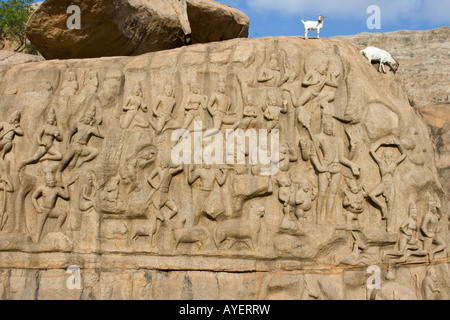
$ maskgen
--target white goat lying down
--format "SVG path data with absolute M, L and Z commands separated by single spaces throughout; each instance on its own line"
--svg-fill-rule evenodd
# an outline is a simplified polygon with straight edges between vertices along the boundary
M 372 61 L 378 62 L 380 63 L 379 70 L 377 71 L 381 72 L 381 68 L 385 74 L 386 72 L 384 65 L 384 64 L 388 64 L 390 66 L 394 73 L 398 70 L 399 66 L 399 63 L 393 58 L 391 54 L 384 50 L 374 47 L 368 47 L 360 52 L 367 58 L 370 63 L 372 63 Z
M 308 31 L 311 30 L 317 30 L 317 38 L 320 38 L 320 31 L 322 28 L 324 23 L 324 19 L 325 17 L 321 15 L 319 15 L 318 21 L 305 21 L 301 20 L 304 25 L 305 29 L 305 39 L 308 39 Z

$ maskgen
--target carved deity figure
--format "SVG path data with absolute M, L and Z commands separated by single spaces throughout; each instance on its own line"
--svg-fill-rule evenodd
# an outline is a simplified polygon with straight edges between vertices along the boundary
M 27 165 L 34 164 L 40 161 L 60 161 L 63 157 L 61 153 L 54 145 L 55 140 L 60 142 L 63 140 L 62 135 L 60 130 L 57 126 L 57 121 L 55 111 L 54 109 L 51 109 L 48 115 L 47 122 L 39 133 L 37 141 L 39 146 L 33 156 L 29 159 L 22 162 L 19 168 L 19 171 L 23 170 Z
M 220 190 L 215 189 L 215 182 L 220 187 L 225 184 L 227 177 L 227 171 L 217 168 L 215 168 L 211 165 L 205 163 L 197 169 L 195 165 L 190 165 L 188 171 L 188 182 L 191 186 L 196 180 L 200 179 L 200 192 L 197 197 L 197 202 L 196 209 L 194 209 L 193 224 L 197 225 L 199 221 L 201 214 L 205 214 L 210 217 L 214 218 L 221 214 L 224 210 L 221 194 Z
M 326 211 L 328 220 L 331 217 L 334 205 L 335 198 L 340 185 L 341 177 L 341 164 L 350 168 L 354 176 L 359 176 L 360 172 L 360 167 L 348 159 L 345 155 L 345 147 L 342 139 L 334 136 L 334 125 L 332 117 L 323 117 L 322 122 L 322 133 L 316 136 L 311 146 L 310 157 L 312 163 L 318 173 L 319 194 L 317 203 L 316 222 L 321 223 L 325 222 L 323 209 L 328 190 L 328 198 Z
M 358 219 L 360 215 L 364 212 L 365 201 L 367 194 L 364 190 L 359 184 L 357 180 L 351 179 L 347 179 L 347 186 L 343 190 L 343 206 L 346 210 L 346 222 L 348 226 L 353 227 L 358 227 Z
M 262 68 L 257 78 L 257 82 L 264 84 L 265 86 L 274 88 L 282 86 L 289 78 L 287 77 L 283 77 L 278 66 L 278 54 L 272 54 L 268 67 Z
M 213 119 L 214 126 L 214 132 L 219 132 L 223 124 L 228 125 L 232 125 L 232 129 L 235 129 L 239 126 L 240 122 L 235 113 L 231 109 L 232 104 L 230 98 L 226 94 L 226 88 L 225 83 L 221 81 L 218 86 L 218 91 L 213 94 L 210 99 L 208 104 L 207 109 Z
M 133 89 L 132 95 L 129 96 L 126 100 L 123 107 L 124 114 L 120 117 L 120 126 L 123 130 L 133 126 L 144 128 L 148 128 L 150 124 L 146 119 L 139 114 L 140 109 L 143 113 L 148 113 L 148 107 L 144 103 L 142 96 L 142 90 L 140 85 L 136 85 Z
M 7 122 L 0 122 L 0 143 L 1 159 L 4 160 L 6 155 L 12 150 L 14 137 L 16 136 L 23 136 L 24 133 L 20 125 L 20 121 L 21 115 L 19 111 L 15 111 L 9 116 Z
M 306 87 L 303 93 L 299 99 L 293 101 L 294 107 L 302 107 L 306 105 L 310 100 L 318 98 L 320 105 L 325 106 L 330 102 L 334 101 L 334 94 L 330 93 L 323 93 L 322 91 L 326 85 L 335 88 L 339 87 L 336 79 L 339 77 L 339 74 L 333 74 L 328 71 L 328 67 L 329 61 L 324 59 L 317 67 L 318 68 L 309 70 L 303 79 L 302 86 Z
M 172 119 L 172 114 L 176 105 L 176 101 L 174 97 L 174 93 L 172 85 L 168 84 L 165 87 L 164 95 L 158 96 L 156 103 L 153 108 L 152 112 L 154 117 L 156 117 L 156 120 L 150 120 L 150 124 L 158 134 L 162 133 L 166 124 Z
M 417 213 L 417 209 L 415 204 L 411 202 L 409 209 L 409 216 L 402 224 L 400 228 L 400 234 L 399 238 L 397 242 L 397 249 L 383 252 L 383 260 L 387 257 L 391 256 L 400 258 L 403 257 L 403 261 L 407 261 L 410 255 L 415 251 L 419 250 L 419 243 L 417 231 L 418 231 Z
M 96 158 L 99 152 L 97 148 L 89 147 L 87 145 L 92 136 L 102 139 L 105 137 L 100 133 L 97 125 L 96 127 L 95 108 L 89 108 L 85 113 L 81 121 L 79 121 L 69 133 L 69 145 L 59 166 L 58 171 L 63 172 L 66 167 L 72 162 L 72 166 L 80 167 L 85 163 L 91 161 Z
M 192 123 L 195 118 L 200 117 L 201 113 L 200 112 L 206 109 L 207 105 L 207 97 L 200 94 L 200 87 L 196 84 L 191 84 L 191 93 L 187 96 L 184 107 L 185 113 L 182 129 L 187 130 Z
M 257 109 L 254 103 L 252 96 L 248 96 L 247 103 L 244 108 L 243 113 L 242 128 L 245 129 L 254 128 L 257 122 L 257 116 L 258 118 Z
M 286 114 L 288 110 L 287 103 L 288 103 L 285 99 L 280 106 L 280 104 L 275 94 L 271 93 L 267 97 L 265 105 L 263 105 L 262 110 L 264 114 L 264 118 L 267 122 L 268 128 L 269 131 L 273 129 L 279 129 L 279 122 L 281 113 Z
M 65 75 L 65 79 L 63 82 L 61 87 L 60 94 L 62 96 L 71 96 L 75 95 L 79 87 L 77 79 L 77 76 L 75 72 L 69 72 Z
M 56 208 L 56 204 L 59 197 L 65 200 L 69 200 L 70 198 L 68 185 L 64 186 L 58 186 L 55 177 L 52 167 L 47 167 L 44 169 L 45 179 L 45 185 L 37 188 L 33 193 L 31 197 L 32 203 L 38 214 L 37 223 L 37 239 L 39 242 L 46 220 L 49 218 L 58 218 L 58 229 L 61 229 L 67 216 L 66 210 Z M 42 197 L 42 205 L 37 201 Z
M 305 214 L 310 211 L 313 205 L 313 203 L 317 197 L 316 191 L 309 181 L 305 179 L 301 179 L 298 189 L 295 195 L 295 205 L 296 203 L 295 215 L 298 220 L 306 221 L 308 218 Z
M 396 139 L 388 139 L 388 140 L 377 143 L 372 147 L 370 153 L 376 162 L 378 164 L 381 176 L 381 181 L 369 194 L 370 199 L 381 209 L 382 219 L 387 220 L 387 232 L 393 232 L 392 219 L 392 210 L 396 195 L 394 183 L 394 174 L 396 169 L 406 158 L 406 156 L 401 145 L 394 140 Z M 394 159 L 394 153 L 387 149 L 383 154 L 383 160 L 378 156 L 376 152 L 382 145 L 393 145 L 397 146 L 402 155 L 398 159 Z M 386 206 L 377 197 L 383 195 L 386 201 Z
M 155 198 L 152 200 L 157 210 L 157 218 L 164 222 L 165 220 L 160 211 L 163 207 L 167 207 L 170 211 L 169 219 L 172 219 L 178 212 L 178 208 L 172 198 L 170 191 L 170 187 L 173 177 L 183 171 L 182 165 L 176 167 L 172 167 L 168 161 L 161 161 L 159 168 L 156 168 L 149 176 L 147 180 L 150 186 L 154 189 L 154 194 L 150 195 L 150 199 Z M 155 178 L 158 178 L 158 183 L 155 183 Z
M 98 75 L 99 74 L 95 71 L 89 71 L 87 74 L 82 91 L 85 94 L 93 94 L 97 92 L 99 84 Z

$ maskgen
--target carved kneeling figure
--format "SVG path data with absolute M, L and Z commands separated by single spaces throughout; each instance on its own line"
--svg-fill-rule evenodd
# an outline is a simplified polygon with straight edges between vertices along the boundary
M 244 242 L 252 250 L 254 250 L 258 243 L 258 238 L 261 227 L 261 219 L 265 213 L 265 208 L 261 206 L 256 207 L 252 207 L 249 214 L 248 220 L 236 219 L 232 219 L 227 221 L 219 222 L 218 223 L 215 229 L 214 235 L 214 239 L 217 249 L 226 240 L 230 240 L 230 243 L 227 249 L 229 249 L 237 242 Z

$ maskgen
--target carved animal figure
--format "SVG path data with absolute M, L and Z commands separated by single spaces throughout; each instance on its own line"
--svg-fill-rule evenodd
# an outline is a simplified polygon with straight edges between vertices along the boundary
M 374 47 L 368 47 L 360 52 L 368 59 L 369 63 L 373 63 L 371 61 L 380 62 L 379 70 L 377 71 L 381 72 L 382 69 L 384 73 L 386 73 L 385 69 L 384 64 L 388 64 L 394 72 L 394 73 L 397 71 L 399 67 L 399 63 L 394 59 L 390 53 L 384 50 Z
M 230 240 L 230 244 L 227 248 L 231 248 L 236 242 L 245 242 L 250 249 L 254 250 L 258 242 L 258 238 L 261 227 L 261 219 L 265 213 L 265 208 L 260 206 L 258 207 L 252 207 L 250 211 L 248 219 L 244 220 L 240 218 L 233 219 L 226 221 L 218 222 L 214 234 L 214 239 L 217 249 L 226 240 Z
M 305 29 L 305 39 L 308 39 L 308 34 L 309 30 L 317 30 L 317 38 L 320 38 L 320 32 L 323 27 L 324 23 L 324 19 L 325 17 L 321 15 L 319 15 L 319 17 L 317 21 L 307 21 L 301 20 L 304 25 Z
M 194 227 L 186 228 L 185 225 L 186 219 L 182 219 L 175 224 L 172 228 L 172 234 L 174 239 L 176 243 L 176 250 L 180 243 L 193 243 L 197 244 L 199 249 L 204 245 L 208 238 L 208 234 L 204 228 L 198 226 Z

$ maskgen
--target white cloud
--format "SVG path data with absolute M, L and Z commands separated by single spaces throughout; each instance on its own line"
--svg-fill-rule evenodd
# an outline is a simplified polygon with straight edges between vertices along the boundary
M 347 0 L 266 0 L 246 0 L 247 6 L 251 9 L 260 12 L 271 12 L 276 11 L 284 15 L 289 16 L 296 15 L 305 19 L 314 19 L 320 14 L 327 15 L 336 19 L 357 19 L 367 17 L 366 9 L 371 5 L 378 5 L 381 9 L 382 18 L 385 23 L 390 23 L 400 19 L 414 20 L 422 18 L 430 19 L 434 18 L 436 23 L 448 23 L 450 20 L 450 1 L 446 0 Z

